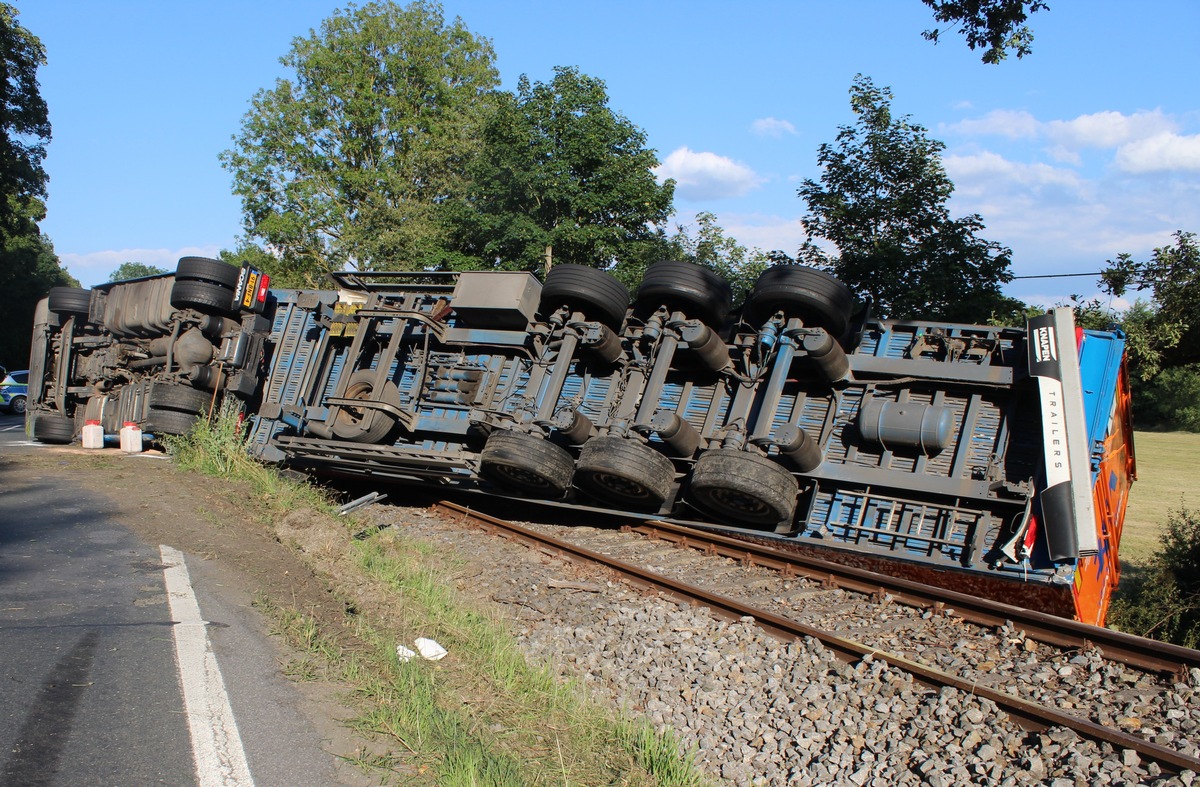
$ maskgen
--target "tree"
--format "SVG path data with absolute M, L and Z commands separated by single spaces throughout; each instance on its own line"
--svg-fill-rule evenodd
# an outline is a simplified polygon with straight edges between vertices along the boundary
M 939 23 L 949 23 L 952 27 L 956 25 L 965 38 L 970 49 L 985 48 L 982 57 L 983 63 L 996 64 L 1006 59 L 1009 50 L 1014 51 L 1019 59 L 1031 53 L 1033 34 L 1025 23 L 1028 15 L 1050 7 L 1042 0 L 921 0 L 934 11 L 935 20 Z M 932 29 L 924 32 L 922 36 L 936 44 L 944 30 Z
M 0 80 L 0 258 L 0 291 L 4 298 L 4 308 L 0 309 L 0 364 L 13 368 L 24 366 L 28 359 L 34 309 L 38 300 L 54 285 L 79 285 L 60 266 L 49 238 L 41 234 L 38 225 L 45 215 L 44 199 L 48 178 L 42 166 L 46 143 L 52 138 L 47 106 L 41 96 L 37 76 L 37 68 L 46 63 L 45 49 L 39 39 L 17 22 L 18 11 L 6 3 L 0 3 L 0 69 L 5 77 Z
M 417 0 L 403 7 L 391 2 L 377 2 L 336 12 L 307 37 L 297 37 L 281 63 L 294 71 L 294 79 L 278 79 L 274 88 L 256 93 L 233 148 L 221 154 L 222 164 L 233 173 L 235 193 L 242 198 L 245 228 L 250 237 L 264 240 L 286 266 L 315 280 L 321 273 L 354 265 L 361 269 L 416 269 L 445 263 L 446 231 L 440 205 L 464 194 L 464 170 L 478 149 L 481 126 L 498 80 L 491 43 L 472 34 L 459 18 L 446 24 L 441 6 L 429 0 Z
M 1195 393 L 1200 391 L 1200 250 L 1194 233 L 1179 230 L 1174 235 L 1175 243 L 1154 249 L 1148 261 L 1136 261 L 1130 253 L 1119 254 L 1115 261 L 1109 260 L 1102 274 L 1102 286 L 1114 295 L 1121 296 L 1130 290 L 1151 293 L 1152 302 L 1138 299 L 1122 316 L 1121 327 L 1126 332 L 1135 412 L 1140 424 L 1158 428 L 1200 431 L 1200 409 L 1196 405 Z
M 37 302 L 54 286 L 78 287 L 80 283 L 62 269 L 50 239 L 38 231 L 36 224 L 44 218 L 44 208 L 40 200 L 30 199 L 23 202 L 11 198 L 14 222 L 22 224 L 23 231 L 14 232 L 0 231 L 0 291 L 4 298 L 4 308 L 0 308 L 0 365 L 10 369 L 24 368 L 29 358 L 34 313 Z
M 40 94 L 37 72 L 38 67 L 46 64 L 45 50 L 40 40 L 17 22 L 18 10 L 6 3 L 0 3 L 0 64 L 5 78 L 0 80 L 0 188 L 3 196 L 0 200 L 0 229 L 10 232 L 26 230 L 25 219 L 28 213 L 24 208 L 29 200 L 46 196 L 47 175 L 42 166 L 46 144 L 52 138 L 47 106 Z
M 1174 234 L 1175 244 L 1156 248 L 1148 261 L 1138 262 L 1129 253 L 1120 254 L 1115 261 L 1109 260 L 1102 274 L 1102 285 L 1113 294 L 1121 297 L 1130 289 L 1152 292 L 1155 308 L 1150 332 L 1162 366 L 1170 366 L 1200 362 L 1200 252 L 1195 233 L 1179 230 Z
M 166 273 L 169 272 L 165 269 L 139 262 L 126 261 L 116 268 L 109 276 L 109 281 L 114 282 Z
M 717 217 L 710 212 L 700 212 L 696 217 L 697 230 L 694 238 L 686 226 L 679 225 L 675 234 L 669 238 L 672 248 L 671 258 L 690 261 L 710 269 L 719 274 L 731 285 L 735 302 L 739 302 L 752 287 L 760 274 L 778 260 L 758 249 L 749 250 L 734 239 L 725 235 L 723 229 L 716 223 Z
M 467 201 L 460 207 L 459 246 L 467 257 L 483 265 L 535 271 L 545 269 L 556 263 L 574 263 L 603 268 L 644 264 L 646 259 L 664 248 L 663 234 L 655 229 L 672 213 L 674 181 L 658 184 L 652 170 L 659 163 L 642 130 L 610 108 L 604 82 L 569 67 L 558 67 L 550 83 L 533 83 L 523 74 L 516 94 L 504 94 L 483 132 L 484 149 L 471 171 L 473 184 Z
M 892 117 L 890 88 L 876 88 L 869 78 L 857 75 L 850 91 L 852 112 L 858 117 L 855 126 L 841 126 L 835 144 L 823 143 L 818 150 L 821 181 L 807 179 L 797 193 L 807 201 L 809 212 L 802 221 L 809 236 L 799 254 L 802 260 L 831 270 L 858 294 L 875 300 L 876 311 L 887 315 L 974 322 L 985 321 L 993 312 L 1012 313 L 1015 302 L 1001 294 L 1000 285 L 1011 280 L 1011 250 L 977 235 L 985 226 L 977 213 L 953 220 L 946 205 L 954 189 L 939 159 L 945 144 L 928 138 L 922 126 L 912 123 L 909 116 Z M 813 240 L 824 237 L 838 248 L 838 256 L 827 255 Z

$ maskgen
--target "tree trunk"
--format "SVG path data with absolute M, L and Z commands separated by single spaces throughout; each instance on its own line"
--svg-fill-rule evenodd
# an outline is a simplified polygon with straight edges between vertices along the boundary
M 544 270 L 544 276 L 547 275 L 553 264 L 553 260 L 552 245 L 548 244 L 545 248 L 544 259 L 545 257 Z

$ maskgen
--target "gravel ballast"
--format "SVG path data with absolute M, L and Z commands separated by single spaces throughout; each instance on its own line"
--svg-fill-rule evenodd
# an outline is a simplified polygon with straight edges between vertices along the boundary
M 436 542 L 456 552 L 471 565 L 459 589 L 504 606 L 529 657 L 581 681 L 593 694 L 676 734 L 713 780 L 738 785 L 1036 784 L 1067 785 L 1143 784 L 1192 785 L 1195 774 L 1163 774 L 1155 763 L 1142 763 L 1136 753 L 1086 741 L 1067 729 L 1028 734 L 988 701 L 953 689 L 932 690 L 914 682 L 909 674 L 870 658 L 849 666 L 814 640 L 782 643 L 763 633 L 749 617 L 732 623 L 715 620 L 704 608 L 687 608 L 661 597 L 640 593 L 593 570 L 583 569 L 418 509 L 378 508 L 377 521 L 399 527 L 407 536 Z M 1078 654 L 1063 667 L 1053 667 L 1055 686 L 1065 682 L 1082 695 L 1099 681 L 1117 682 L 1126 690 L 1108 711 L 1114 720 L 1138 717 L 1137 676 L 1131 684 L 1095 654 Z M 1155 740 L 1171 746 L 1186 742 L 1200 717 L 1193 680 L 1158 693 L 1159 715 L 1175 722 L 1156 731 Z M 1032 681 L 1046 668 L 1018 646 L 1009 665 L 1018 673 L 1028 666 Z M 994 639 L 1020 641 L 1013 632 L 1001 632 Z

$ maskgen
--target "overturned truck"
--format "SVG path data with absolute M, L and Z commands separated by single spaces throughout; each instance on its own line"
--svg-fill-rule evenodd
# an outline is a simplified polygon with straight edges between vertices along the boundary
M 665 261 L 649 266 L 634 296 L 607 272 L 579 265 L 556 265 L 542 281 L 525 272 L 335 274 L 330 290 L 269 289 L 267 277 L 214 260 L 183 258 L 175 273 L 81 290 L 57 289 L 37 309 L 26 425 L 35 440 L 69 443 L 89 420 L 111 433 L 131 421 L 150 434 L 179 434 L 224 398 L 240 402 L 248 422 L 248 451 L 264 462 L 386 484 L 434 481 L 446 488 L 699 524 L 781 542 L 832 559 L 1102 625 L 1119 570 L 1117 552 L 1128 491 L 1135 474 L 1123 335 L 1076 329 L 1070 309 L 1054 309 L 1021 328 L 872 319 L 840 281 L 803 265 L 768 268 L 736 309 L 724 279 L 692 263 Z

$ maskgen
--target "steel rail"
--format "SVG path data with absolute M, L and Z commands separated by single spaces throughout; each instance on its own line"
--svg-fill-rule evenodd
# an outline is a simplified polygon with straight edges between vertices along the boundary
M 1140 738 L 1052 708 L 1047 708 L 942 671 L 775 614 L 608 557 L 593 551 L 447 501 L 440 501 L 432 507 L 461 517 L 495 534 L 516 539 L 545 553 L 576 561 L 601 565 L 638 587 L 654 590 L 683 603 L 707 607 L 724 619 L 750 617 L 767 632 L 785 641 L 812 637 L 845 661 L 877 660 L 909 673 L 921 683 L 932 688 L 951 687 L 992 701 L 1025 729 L 1041 731 L 1053 726 L 1065 727 L 1090 740 L 1135 751 L 1143 761 L 1152 761 L 1174 772 L 1185 770 L 1200 772 L 1200 760 Z
M 1200 668 L 1200 651 L 1137 636 L 991 600 L 961 593 L 834 562 L 778 550 L 762 544 L 667 522 L 653 521 L 621 528 L 650 537 L 790 574 L 801 575 L 839 587 L 879 597 L 885 593 L 901 604 L 949 612 L 970 622 L 997 628 L 1010 621 L 1032 639 L 1062 648 L 1097 648 L 1105 658 L 1144 670 L 1183 679 L 1191 668 Z

